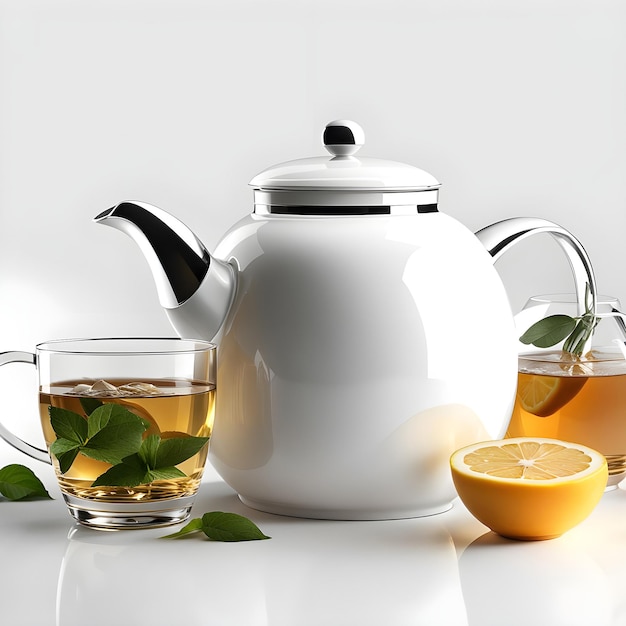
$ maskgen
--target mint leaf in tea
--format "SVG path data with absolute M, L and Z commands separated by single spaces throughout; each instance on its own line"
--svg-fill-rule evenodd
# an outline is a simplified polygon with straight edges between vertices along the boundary
M 143 434 L 150 424 L 126 408 L 115 404 L 104 404 L 85 417 L 71 411 L 53 406 L 49 406 L 50 422 L 58 438 L 50 447 L 50 452 L 58 458 L 63 473 L 68 471 L 79 453 L 97 460 L 112 464 L 121 463 L 123 458 L 137 451 L 141 445 Z
M 159 480 L 186 478 L 185 474 L 175 466 L 199 453 L 208 441 L 209 437 L 195 437 L 184 435 L 163 441 L 159 435 L 149 435 L 141 444 L 137 452 L 125 457 L 96 479 L 91 486 L 115 486 L 134 487 L 140 484 L 147 484 Z
M 158 500 L 194 494 L 198 487 L 207 455 L 207 445 L 211 432 L 214 413 L 215 387 L 193 380 L 167 380 L 131 381 L 127 380 L 69 381 L 55 384 L 40 391 L 40 413 L 45 437 L 51 453 L 61 490 L 69 495 L 106 501 L 131 499 Z

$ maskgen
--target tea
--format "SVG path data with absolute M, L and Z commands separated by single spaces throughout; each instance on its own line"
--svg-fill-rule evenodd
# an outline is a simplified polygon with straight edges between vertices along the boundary
M 511 420 L 506 435 L 510 437 L 525 436 L 554 438 L 586 445 L 597 450 L 606 456 L 609 466 L 610 484 L 614 484 L 626 471 L 626 361 L 619 355 L 594 350 L 590 358 L 580 361 L 564 360 L 562 351 L 547 352 L 535 355 L 524 355 L 519 357 L 518 389 Z
M 152 435 L 159 435 L 162 441 L 177 437 L 210 437 L 215 407 L 215 386 L 188 380 L 149 380 L 137 382 L 126 380 L 89 381 L 78 380 L 56 383 L 39 392 L 40 413 L 44 435 L 48 448 L 56 441 L 57 435 L 52 427 L 49 407 L 58 407 L 86 417 L 85 407 L 87 401 L 121 406 L 143 419 L 147 428 L 143 434 L 143 440 Z M 129 487 L 113 486 L 92 486 L 95 480 L 113 466 L 108 463 L 78 454 L 67 471 L 61 471 L 58 459 L 51 455 L 61 490 L 66 495 L 101 502 L 142 501 L 157 501 L 193 495 L 198 489 L 207 455 L 207 444 L 200 451 L 176 466 L 185 476 L 169 478 Z

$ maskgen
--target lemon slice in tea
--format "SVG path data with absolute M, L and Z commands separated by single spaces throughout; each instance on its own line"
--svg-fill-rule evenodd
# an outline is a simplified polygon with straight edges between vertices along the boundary
M 553 414 L 564 406 L 576 396 L 589 378 L 578 376 L 552 376 L 520 373 L 517 392 L 523 409 L 532 414 L 541 417 L 546 417 Z
M 516 539 L 533 540 L 555 538 L 577 525 L 588 516 L 602 497 L 608 476 L 607 462 L 602 454 L 583 445 L 546 438 L 521 437 L 473 444 L 456 451 L 450 459 L 453 480 L 459 496 L 468 509 L 477 519 L 500 535 Z

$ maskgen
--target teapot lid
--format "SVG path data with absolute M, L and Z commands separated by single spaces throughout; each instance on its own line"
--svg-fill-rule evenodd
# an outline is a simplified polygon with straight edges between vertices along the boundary
M 420 197 L 415 196 L 427 192 L 435 192 L 441 185 L 431 174 L 410 165 L 398 162 L 355 155 L 364 143 L 364 131 L 358 124 L 349 120 L 335 120 L 326 125 L 323 135 L 323 142 L 330 155 L 292 160 L 272 166 L 255 176 L 249 183 L 255 190 L 255 205 L 348 205 L 353 206 L 364 204 L 369 206 L 381 204 L 407 205 L 436 205 L 436 196 Z

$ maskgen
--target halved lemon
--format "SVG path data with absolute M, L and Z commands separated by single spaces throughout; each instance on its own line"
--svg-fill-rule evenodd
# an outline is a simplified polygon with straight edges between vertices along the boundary
M 584 377 L 562 376 L 550 376 L 530 374 L 520 374 L 517 391 L 522 408 L 533 415 L 544 417 L 551 415 L 564 406 L 577 395 L 589 378 Z
M 450 459 L 453 480 L 459 496 L 467 508 L 476 518 L 495 532 L 506 537 L 525 540 L 539 540 L 557 537 L 581 522 L 591 513 L 601 498 L 606 486 L 608 472 L 606 458 L 597 451 L 579 444 L 544 438 L 519 437 L 508 439 L 476 443 L 457 450 Z

